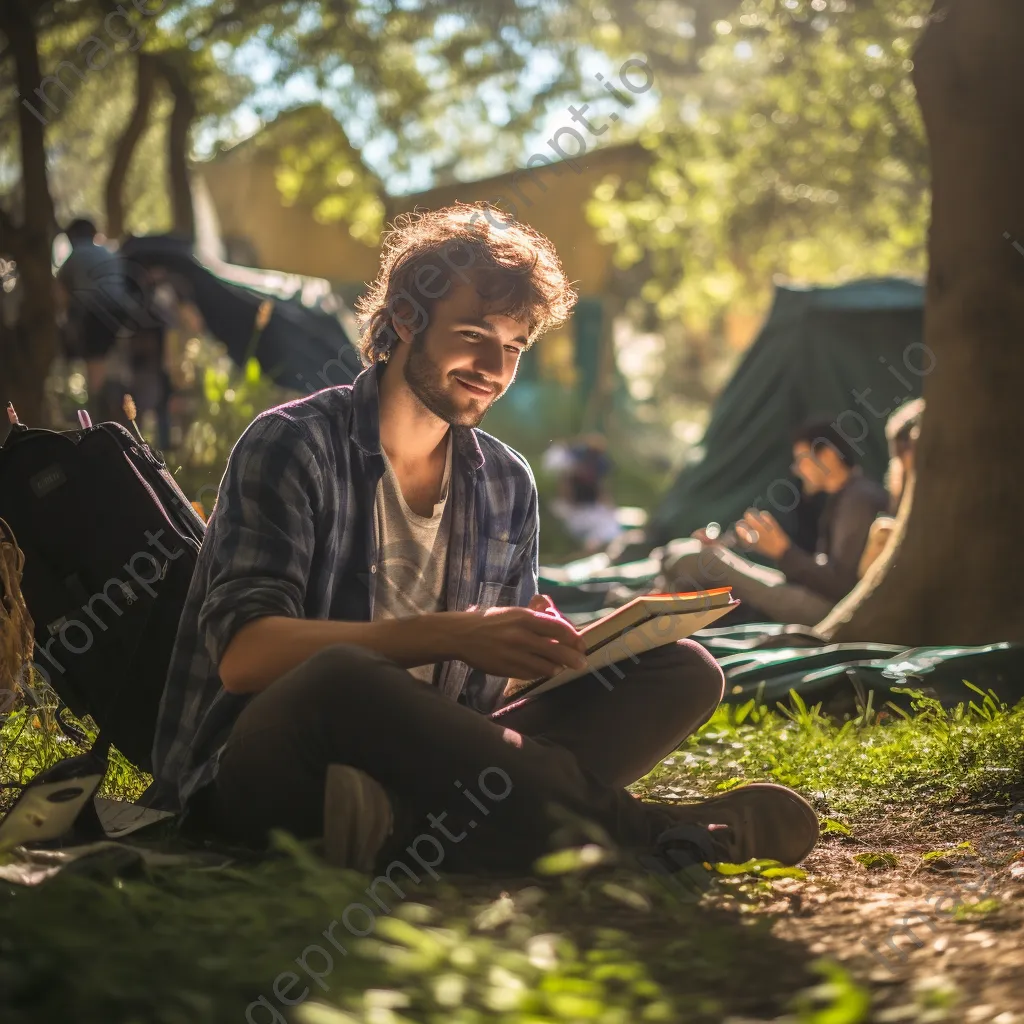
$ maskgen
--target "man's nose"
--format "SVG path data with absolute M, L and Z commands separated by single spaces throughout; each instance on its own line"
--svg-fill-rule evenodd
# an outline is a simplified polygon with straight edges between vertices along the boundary
M 473 370 L 495 382 L 502 382 L 504 367 L 504 351 L 501 344 L 488 344 L 478 346 L 474 353 Z

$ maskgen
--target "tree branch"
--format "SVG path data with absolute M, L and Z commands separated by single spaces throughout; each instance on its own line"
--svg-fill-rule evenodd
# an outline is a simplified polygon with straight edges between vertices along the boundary
M 117 143 L 107 179 L 105 190 L 106 219 L 105 232 L 108 237 L 119 238 L 124 234 L 124 184 L 133 154 L 148 122 L 154 96 L 157 63 L 151 55 L 140 51 L 137 55 L 136 103 L 128 123 Z
M 168 164 L 169 184 L 173 215 L 174 231 L 190 239 L 195 239 L 195 218 L 188 171 L 188 146 L 190 130 L 197 113 L 196 103 L 189 83 L 178 67 L 164 55 L 157 58 L 161 73 L 172 92 L 174 104 L 168 129 Z

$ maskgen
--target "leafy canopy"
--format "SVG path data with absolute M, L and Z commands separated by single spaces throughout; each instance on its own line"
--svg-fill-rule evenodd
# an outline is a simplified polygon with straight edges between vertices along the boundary
M 715 38 L 697 59 L 698 75 L 658 79 L 661 107 L 644 128 L 641 141 L 655 156 L 645 180 L 606 179 L 589 205 L 589 215 L 604 240 L 615 243 L 620 267 L 646 263 L 651 275 L 641 294 L 663 321 L 681 321 L 698 333 L 714 328 L 727 308 L 752 311 L 764 309 L 774 274 L 821 282 L 871 274 L 919 274 L 924 270 L 928 204 L 928 166 L 926 142 L 910 76 L 913 48 L 929 7 L 928 0 L 896 0 L 881 6 L 834 0 L 746 0 L 718 5 L 724 16 L 710 24 Z

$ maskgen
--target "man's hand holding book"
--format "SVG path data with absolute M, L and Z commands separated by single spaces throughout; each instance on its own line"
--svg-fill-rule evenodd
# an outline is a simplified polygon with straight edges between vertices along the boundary
M 535 595 L 527 607 L 503 607 L 481 610 L 471 609 L 460 621 L 458 632 L 459 659 L 491 675 L 506 676 L 518 681 L 544 678 L 567 668 L 582 669 L 586 664 L 586 642 L 572 624 L 561 615 L 550 598 L 544 595 Z

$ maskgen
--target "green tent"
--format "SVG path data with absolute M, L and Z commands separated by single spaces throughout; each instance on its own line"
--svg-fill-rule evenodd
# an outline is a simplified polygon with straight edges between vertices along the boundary
M 898 278 L 866 279 L 835 287 L 777 287 L 773 307 L 761 331 L 718 400 L 695 459 L 685 466 L 650 518 L 646 540 L 649 548 L 686 535 L 709 522 L 733 523 L 752 505 L 772 511 L 790 535 L 800 534 L 800 516 L 796 508 L 798 482 L 791 472 L 791 432 L 810 420 L 829 419 L 861 450 L 864 472 L 882 481 L 888 459 L 884 431 L 886 415 L 904 402 L 920 395 L 922 378 L 932 369 L 934 360 L 922 342 L 924 290 L 920 283 Z

